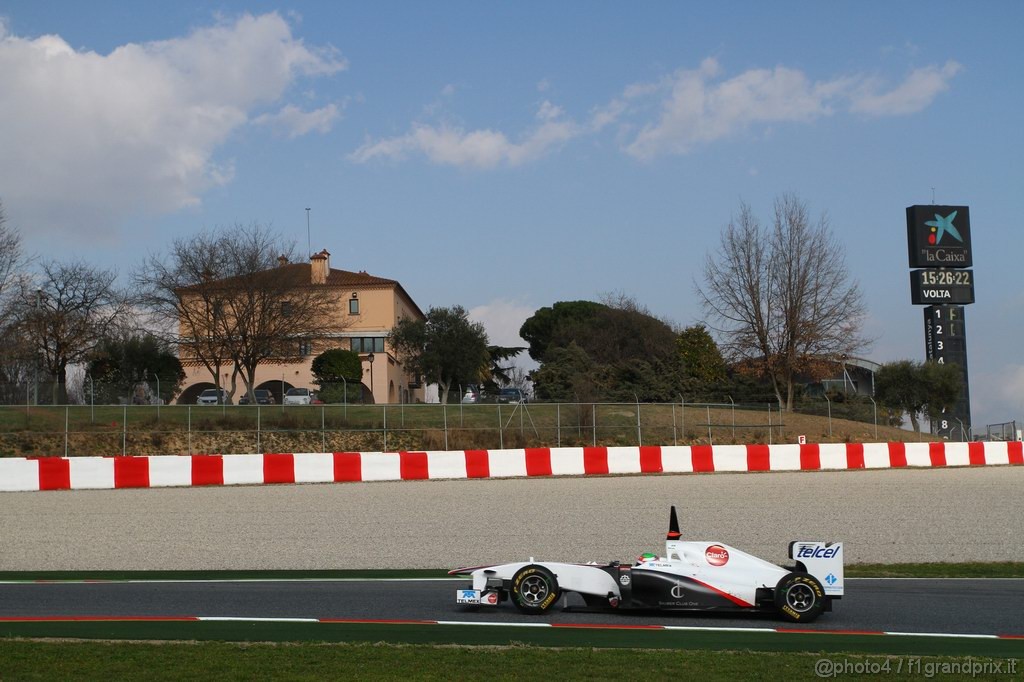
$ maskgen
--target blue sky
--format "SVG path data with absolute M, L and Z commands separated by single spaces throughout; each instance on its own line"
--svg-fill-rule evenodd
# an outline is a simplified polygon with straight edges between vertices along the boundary
M 494 341 L 512 344 L 521 321 L 539 306 L 618 291 L 634 297 L 658 315 L 686 325 L 704 317 L 693 290 L 704 260 L 742 199 L 766 219 L 779 192 L 795 191 L 817 212 L 827 211 L 870 310 L 865 333 L 877 339 L 867 356 L 878 361 L 924 357 L 922 312 L 910 303 L 904 207 L 922 202 L 971 206 L 978 302 L 966 311 L 974 425 L 1024 417 L 1024 364 L 1017 351 L 1024 321 L 1024 295 L 1018 274 L 1024 242 L 1016 213 L 1024 179 L 1021 117 L 1024 7 L 1020 2 L 644 3 L 640 9 L 613 2 L 274 3 L 185 1 L 174 3 L 72 2 L 0 2 L 0 200 L 31 251 L 47 258 L 80 258 L 125 272 L 176 236 L 237 222 L 269 224 L 305 247 L 306 211 L 311 206 L 312 250 L 329 249 L 333 266 L 399 279 L 421 306 L 462 304 L 486 324 Z

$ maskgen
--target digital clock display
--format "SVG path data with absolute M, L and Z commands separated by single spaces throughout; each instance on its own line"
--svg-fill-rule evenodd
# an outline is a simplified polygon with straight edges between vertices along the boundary
M 973 303 L 975 299 L 973 271 L 968 269 L 921 269 L 911 271 L 911 296 L 913 304 L 923 305 L 942 304 L 961 305 Z

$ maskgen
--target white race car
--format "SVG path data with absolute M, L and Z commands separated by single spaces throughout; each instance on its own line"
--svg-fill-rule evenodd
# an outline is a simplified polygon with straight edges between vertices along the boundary
M 509 598 L 523 613 L 541 614 L 555 606 L 566 592 L 578 593 L 589 609 L 650 609 L 680 611 L 770 611 L 789 621 L 805 623 L 832 609 L 832 601 L 842 597 L 844 590 L 843 544 L 818 541 L 794 541 L 789 544 L 789 556 L 796 564 L 786 568 L 765 561 L 717 541 L 681 541 L 675 507 L 672 506 L 664 558 L 645 552 L 630 567 L 619 562 L 578 564 L 537 561 L 459 568 L 448 574 L 472 576 L 472 586 L 456 591 L 456 603 L 474 606 L 495 606 Z

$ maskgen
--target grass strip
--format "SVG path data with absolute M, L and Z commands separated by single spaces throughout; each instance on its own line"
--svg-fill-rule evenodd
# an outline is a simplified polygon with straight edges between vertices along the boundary
M 341 579 L 432 579 L 449 577 L 445 569 L 341 569 L 337 570 L 210 570 L 161 571 L 0 571 L 0 581 L 73 581 L 94 580 L 99 581 L 152 580 L 157 581 L 180 580 L 262 580 Z M 965 563 L 851 564 L 845 567 L 846 577 L 898 577 L 921 578 L 952 577 L 977 578 L 1024 578 L 1024 562 L 973 562 Z
M 324 644 L 240 644 L 207 642 L 173 643 L 48 642 L 9 640 L 0 642 L 0 678 L 26 680 L 101 679 L 132 679 L 163 680 L 194 679 L 241 680 L 268 679 L 310 680 L 331 679 L 407 679 L 430 680 L 471 679 L 508 680 L 525 678 L 609 680 L 633 679 L 640 670 L 645 678 L 723 680 L 745 679 L 755 670 L 759 679 L 817 679 L 824 657 L 828 670 L 842 670 L 841 666 L 886 674 L 887 679 L 921 679 L 922 673 L 933 679 L 963 679 L 963 665 L 1003 665 L 1003 675 L 1012 661 L 997 659 L 918 658 L 802 653 L 755 653 L 739 651 L 683 651 L 579 648 L 561 649 L 539 648 L 521 644 L 498 648 L 438 647 L 420 645 Z M 960 665 L 957 674 L 943 675 L 942 666 Z
M 426 579 L 449 578 L 446 569 L 339 569 L 335 570 L 179 570 L 145 571 L 109 570 L 95 571 L 0 571 L 0 581 L 125 581 L 222 580 L 237 580 L 368 579 Z
M 979 578 L 1024 578 L 1024 562 L 966 562 L 964 563 L 926 563 L 884 564 L 870 563 L 846 565 L 844 570 L 846 577 L 877 577 L 881 578 L 898 577 L 921 578 L 956 577 Z
M 809 652 L 818 651 L 894 655 L 949 655 L 1007 657 L 1024 657 L 1024 640 L 871 635 L 839 635 L 816 633 L 778 633 L 723 631 L 614 630 L 599 628 L 537 628 L 509 626 L 436 625 L 365 623 L 195 622 L 165 621 L 159 622 L 0 622 L 0 642 L 5 638 L 67 638 L 76 639 L 239 642 L 376 643 L 431 645 L 574 647 L 698 650 L 741 650 L 771 652 Z

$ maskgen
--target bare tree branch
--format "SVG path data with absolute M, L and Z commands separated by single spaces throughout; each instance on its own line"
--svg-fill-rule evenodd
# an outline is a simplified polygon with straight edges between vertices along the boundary
M 175 240 L 168 255 L 151 255 L 133 277 L 143 306 L 172 329 L 171 338 L 180 347 L 183 360 L 198 360 L 210 373 L 216 387 L 221 388 L 222 369 L 231 368 L 230 396 L 235 394 L 239 376 L 252 400 L 256 368 L 267 360 L 299 356 L 299 341 L 309 341 L 310 348 L 344 329 L 347 318 L 339 314 L 336 294 L 330 286 L 312 283 L 308 264 L 286 264 L 294 254 L 294 246 L 261 225 L 239 226 Z
M 705 287 L 697 286 L 697 291 L 722 340 L 722 351 L 732 360 L 757 368 L 770 380 L 780 405 L 792 410 L 795 380 L 798 375 L 819 376 L 828 364 L 861 350 L 869 344 L 859 333 L 865 312 L 858 284 L 850 280 L 841 246 L 832 233 L 826 215 L 812 225 L 806 203 L 790 193 L 776 198 L 772 228 L 763 227 L 747 204 L 741 204 L 739 216 L 730 221 L 722 234 L 718 252 L 707 257 L 704 270 Z
M 79 261 L 67 263 L 51 261 L 41 264 L 35 285 L 28 280 L 20 282 L 17 306 L 17 316 L 21 330 L 30 339 L 44 369 L 55 378 L 53 401 L 57 403 L 66 402 L 67 367 L 71 364 L 86 361 L 102 339 L 132 315 L 126 294 L 115 286 L 116 275 L 115 271 L 98 269 Z

